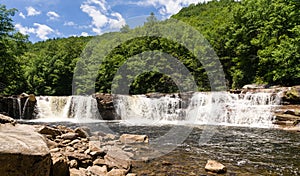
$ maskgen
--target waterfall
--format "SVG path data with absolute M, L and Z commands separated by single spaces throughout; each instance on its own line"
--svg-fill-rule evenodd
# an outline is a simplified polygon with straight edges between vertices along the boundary
M 24 116 L 26 109 L 29 99 L 28 97 L 27 97 L 23 107 L 23 110 L 21 110 L 21 105 L 19 110 L 20 114 L 20 119 L 23 119 L 24 117 Z M 20 102 L 21 104 L 21 101 L 17 101 Z M 19 99 L 18 98 L 18 100 L 19 100 Z
M 268 127 L 272 125 L 272 108 L 278 104 L 279 104 L 279 99 L 277 95 L 266 93 L 257 93 L 235 94 L 224 92 L 211 92 L 207 93 L 199 92 L 195 92 L 192 96 L 186 103 L 176 95 L 166 95 L 159 98 L 149 98 L 144 95 L 135 95 L 133 96 L 119 95 L 116 102 L 116 110 L 117 112 L 125 122 L 132 124 L 178 124 L 200 124 L 223 125 L 230 125 L 264 127 Z M 189 104 L 186 108 L 181 107 L 183 103 Z
M 18 108 L 19 114 L 19 118 L 22 119 L 22 112 L 21 103 L 21 99 L 19 98 L 17 98 Z
M 135 125 L 159 125 L 163 124 L 198 125 L 206 124 L 217 125 L 231 125 L 257 127 L 271 127 L 273 118 L 273 109 L 279 102 L 279 95 L 268 93 L 259 93 L 233 94 L 225 92 L 194 92 L 196 93 L 176 94 L 169 94 L 156 96 L 140 95 L 116 95 L 114 101 L 114 105 L 116 112 L 121 118 L 123 122 Z M 51 119 L 54 121 L 66 121 L 87 122 L 92 119 L 102 120 L 98 108 L 97 100 L 91 96 L 70 96 L 66 97 L 44 96 L 39 96 L 37 100 L 38 119 Z
M 41 120 L 41 119 L 53 121 L 78 121 L 82 122 L 86 120 L 92 119 L 96 119 L 100 116 L 98 112 L 96 99 L 91 96 L 60 96 L 62 97 L 56 96 L 41 96 L 37 98 L 37 109 L 38 113 L 37 118 Z
M 126 120 L 127 122 L 131 122 L 135 124 L 136 122 L 141 123 L 147 124 L 148 122 L 155 123 L 161 123 L 162 121 L 166 121 L 170 122 L 178 120 L 180 117 L 182 112 L 180 108 L 181 103 L 181 99 L 177 96 L 173 97 L 169 95 L 164 96 L 160 98 L 148 98 L 144 95 L 134 95 L 132 96 L 118 95 L 116 102 L 116 109 L 117 113 L 121 116 L 122 120 Z

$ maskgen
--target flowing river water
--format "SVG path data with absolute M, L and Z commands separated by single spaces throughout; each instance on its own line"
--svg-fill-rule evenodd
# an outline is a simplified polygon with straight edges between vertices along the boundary
M 149 136 L 150 143 L 156 143 L 158 148 L 167 148 L 158 155 L 149 154 L 148 161 L 138 161 L 134 162 L 132 171 L 141 175 L 208 175 L 204 169 L 207 159 L 218 160 L 228 168 L 226 175 L 300 175 L 300 142 L 299 133 L 284 131 L 276 128 L 272 123 L 272 109 L 279 103 L 276 95 L 264 93 L 243 95 L 221 94 L 194 93 L 191 97 L 188 105 L 184 105 L 179 97 L 175 95 L 156 98 L 150 98 L 143 95 L 133 96 L 119 96 L 115 101 L 115 107 L 122 120 L 114 121 L 103 121 L 97 112 L 97 104 L 93 98 L 80 96 L 68 97 L 38 97 L 39 118 L 24 123 L 41 123 L 66 125 L 70 127 L 86 125 L 93 131 L 102 131 L 117 134 L 129 133 L 134 134 L 145 134 Z M 157 140 L 164 137 L 164 140 Z

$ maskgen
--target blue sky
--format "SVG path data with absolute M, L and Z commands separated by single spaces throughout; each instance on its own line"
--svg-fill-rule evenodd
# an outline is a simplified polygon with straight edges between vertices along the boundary
M 6 5 L 8 9 L 13 8 L 19 9 L 13 18 L 16 29 L 22 33 L 30 36 L 29 39 L 34 42 L 56 37 L 83 36 L 103 34 L 103 33 L 113 31 L 118 31 L 124 24 L 128 24 L 132 28 L 138 25 L 142 25 L 151 12 L 154 12 L 158 19 L 165 19 L 178 12 L 183 7 L 185 7 L 191 4 L 196 4 L 205 0 L 131 0 L 127 1 L 117 0 L 1 0 L 0 3 Z

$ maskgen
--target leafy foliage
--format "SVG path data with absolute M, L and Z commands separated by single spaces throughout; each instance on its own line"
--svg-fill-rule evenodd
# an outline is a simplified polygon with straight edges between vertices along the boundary
M 217 80 L 212 80 L 212 76 L 217 76 L 217 62 L 209 55 L 211 51 L 203 38 L 198 38 L 185 27 L 173 28 L 172 19 L 177 19 L 199 31 L 209 42 L 218 56 L 223 68 L 228 87 L 239 88 L 246 84 L 255 83 L 273 85 L 277 84 L 290 86 L 300 84 L 300 4 L 298 0 L 244 0 L 240 1 L 228 0 L 215 0 L 183 8 L 178 14 L 172 16 L 170 20 L 158 21 L 152 12 L 144 25 L 131 30 L 128 25 L 123 26 L 119 32 L 108 33 L 95 37 L 73 37 L 62 39 L 52 39 L 32 44 L 28 41 L 28 37 L 16 32 L 11 18 L 15 13 L 17 9 L 6 9 L 5 5 L 0 5 L 0 94 L 17 94 L 26 91 L 37 94 L 58 95 L 70 95 L 72 91 L 72 81 L 76 87 L 75 94 L 99 92 L 111 92 L 115 89 L 126 92 L 128 88 L 130 94 L 137 94 L 151 92 L 173 92 L 180 91 L 178 85 L 189 85 L 191 81 L 185 80 L 183 74 L 169 74 L 180 70 L 179 65 L 183 64 L 191 74 L 197 85 L 197 90 L 209 90 L 213 87 L 225 87 Z M 164 37 L 161 31 L 166 31 L 172 38 Z M 187 41 L 185 44 L 177 41 Z M 201 44 L 194 44 L 199 40 Z

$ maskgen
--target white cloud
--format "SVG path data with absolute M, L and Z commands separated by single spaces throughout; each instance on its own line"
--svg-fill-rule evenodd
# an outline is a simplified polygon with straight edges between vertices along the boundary
M 119 29 L 126 24 L 125 20 L 122 16 L 121 14 L 114 12 L 116 13 L 112 13 L 111 16 L 116 17 L 116 19 L 109 19 L 109 22 L 110 26 L 108 26 L 112 29 Z
M 59 15 L 55 12 L 51 11 L 50 10 L 47 14 L 47 16 L 48 16 L 50 20 L 55 20 L 59 18 L 61 16 Z
M 138 5 L 143 6 L 153 6 L 159 9 L 160 14 L 168 17 L 179 12 L 182 8 L 187 6 L 191 4 L 197 4 L 197 3 L 209 1 L 210 0 L 147 0 L 145 1 L 141 1 L 137 2 Z
M 85 36 L 85 37 L 90 35 L 86 32 L 82 32 L 81 35 L 81 36 Z
M 69 22 L 65 22 L 64 25 L 65 26 L 76 26 L 76 24 L 72 21 L 67 21 Z
M 35 31 L 35 29 L 33 28 L 24 27 L 20 24 L 18 22 L 15 26 L 16 29 L 21 33 L 25 35 L 27 35 L 31 33 L 34 33 Z
M 103 29 L 109 28 L 110 29 L 120 29 L 124 24 L 125 26 L 125 20 L 120 13 L 115 12 L 111 12 L 110 8 L 107 4 L 105 0 L 87 0 L 80 6 L 81 10 L 89 15 L 92 19 L 92 31 L 98 34 L 102 34 L 103 33 Z
M 35 28 L 36 26 L 35 32 L 36 36 L 43 40 L 44 40 L 48 39 L 48 35 L 54 32 L 54 30 L 48 26 L 43 24 L 35 23 L 34 24 Z
M 41 14 L 41 12 L 37 10 L 30 6 L 31 7 L 26 7 L 27 12 L 27 16 L 35 16 Z
M 56 33 L 53 29 L 46 25 L 37 23 L 34 23 L 34 27 L 30 28 L 29 27 L 25 27 L 18 23 L 18 24 L 15 25 L 16 29 L 21 33 L 25 35 L 32 34 L 34 34 L 39 38 L 43 40 L 44 40 L 48 39 L 48 35 L 51 34 L 55 32 L 56 34 L 60 35 L 60 34 L 57 30 Z
M 26 18 L 24 14 L 21 12 L 20 11 L 19 16 L 24 19 Z

